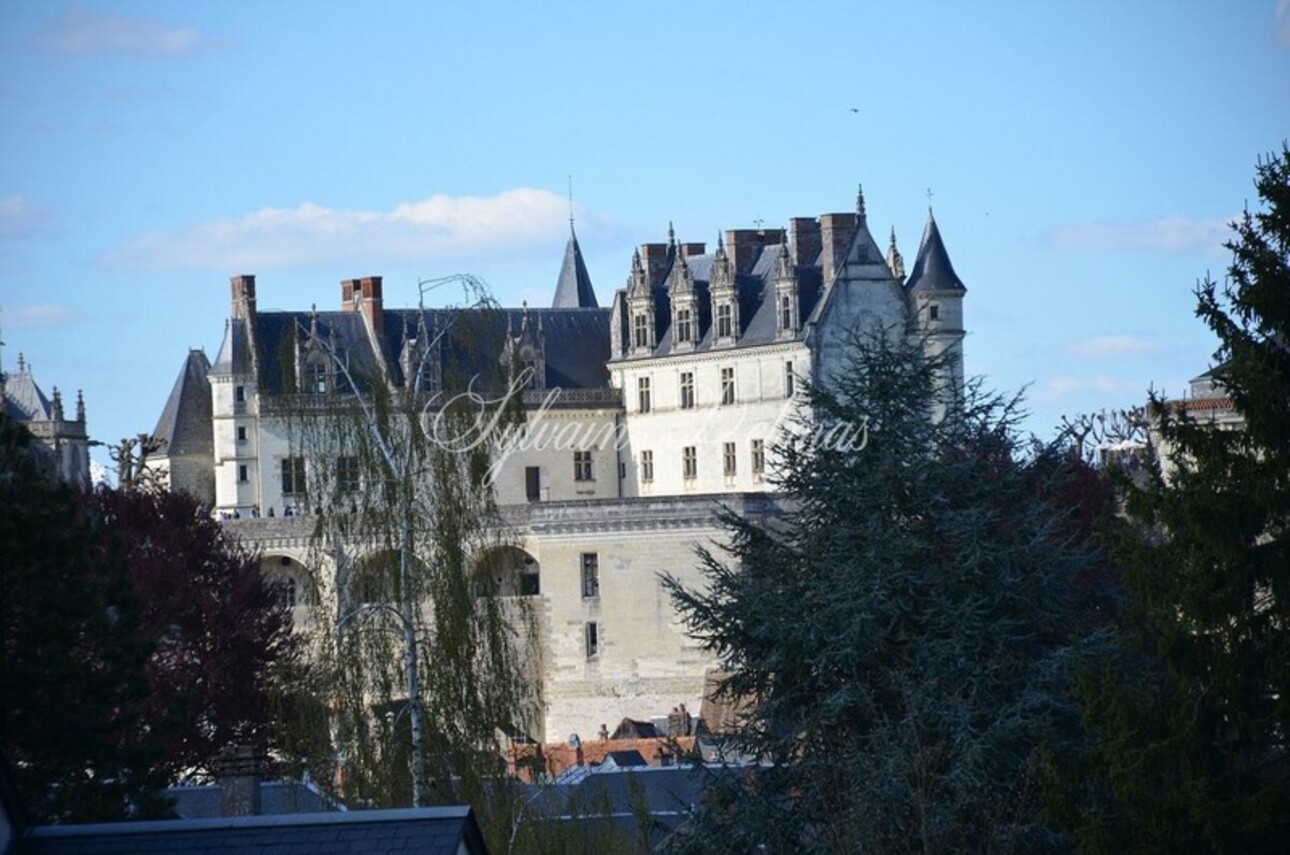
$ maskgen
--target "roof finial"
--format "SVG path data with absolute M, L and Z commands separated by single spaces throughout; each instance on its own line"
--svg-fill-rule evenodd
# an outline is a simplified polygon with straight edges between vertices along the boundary
M 929 218 L 932 214 L 932 203 L 933 191 L 929 186 L 926 190 L 926 195 L 928 202 Z
M 858 185 L 856 207 L 857 215 L 862 218 L 866 216 L 866 208 L 862 184 Z
M 896 235 L 893 224 L 890 233 L 890 239 L 889 244 L 892 249 L 895 249 L 896 245 Z
M 83 390 L 78 389 L 77 393 L 76 412 L 76 422 L 84 423 L 86 419 L 84 398 L 83 397 Z
M 669 246 L 674 247 L 675 245 L 675 234 L 672 220 L 669 220 L 668 233 L 668 238 Z
M 26 362 L 24 353 L 20 351 L 18 358 L 18 373 L 21 374 L 27 371 L 28 367 Z
M 574 231 L 574 208 L 572 182 L 571 173 L 568 177 L 569 218 L 571 233 Z

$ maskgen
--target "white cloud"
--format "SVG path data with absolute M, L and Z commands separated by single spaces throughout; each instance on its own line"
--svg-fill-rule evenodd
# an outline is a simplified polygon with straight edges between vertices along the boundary
M 1114 334 L 1094 337 L 1067 343 L 1065 347 L 1066 352 L 1076 356 L 1087 358 L 1110 358 L 1133 355 L 1159 350 L 1163 347 L 1158 341 L 1128 334 Z
M 138 269 L 202 269 L 248 271 L 314 265 L 366 265 L 450 259 L 485 253 L 505 255 L 538 246 L 549 247 L 562 241 L 567 233 L 568 202 L 564 197 L 544 190 L 517 188 L 488 197 L 434 195 L 422 200 L 402 203 L 386 211 L 333 209 L 307 201 L 294 208 L 267 208 L 237 217 L 203 222 L 186 229 L 151 233 L 114 248 L 101 259 L 106 265 Z M 604 219 L 584 214 L 578 221 L 594 230 Z
M 190 56 L 219 47 L 221 43 L 193 27 L 180 26 L 152 19 L 72 7 L 51 20 L 36 36 L 36 47 L 55 53 L 75 56 L 120 55 L 150 58 L 174 58 Z
M 70 323 L 78 319 L 77 313 L 66 306 L 50 304 L 28 304 L 30 305 L 4 306 L 0 321 L 5 329 L 27 330 L 32 329 L 46 329 Z
M 1059 225 L 1047 231 L 1047 240 L 1058 249 L 1104 251 L 1145 251 L 1165 253 L 1208 252 L 1217 254 L 1222 251 L 1222 243 L 1231 237 L 1228 221 L 1219 219 L 1205 219 L 1178 217 L 1158 218 L 1160 219 Z
M 1106 394 L 1118 394 L 1128 392 L 1141 392 L 1145 397 L 1145 387 L 1137 381 L 1129 381 L 1105 375 L 1079 377 L 1073 376 L 1059 376 L 1050 378 L 1043 383 L 1042 387 L 1049 397 L 1059 398 L 1078 393 L 1091 392 Z
M 44 211 L 30 204 L 22 195 L 0 196 L 0 238 L 13 238 L 30 236 L 38 231 L 44 220 Z

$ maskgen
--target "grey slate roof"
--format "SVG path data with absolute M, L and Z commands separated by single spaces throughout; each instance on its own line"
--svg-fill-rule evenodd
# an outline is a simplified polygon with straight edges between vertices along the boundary
M 598 308 L 598 303 L 571 222 L 571 232 L 557 284 L 552 307 L 557 309 L 580 308 Z
M 329 805 L 318 791 L 298 781 L 267 781 L 260 784 L 261 805 L 259 814 L 265 816 L 287 814 L 318 813 L 330 811 Z M 173 801 L 173 811 L 178 818 L 191 820 L 218 818 L 222 817 L 222 787 L 218 784 L 170 787 L 164 791 L 164 795 Z
M 928 219 L 916 259 L 909 275 L 906 287 L 908 291 L 967 291 L 954 270 L 930 209 Z
M 736 347 L 747 347 L 774 343 L 779 340 L 774 293 L 774 275 L 782 245 L 772 244 L 763 246 L 749 273 L 736 276 L 735 281 L 740 310 L 740 333 Z M 709 253 L 690 257 L 685 260 L 694 279 L 699 312 L 698 322 L 701 339 L 685 354 L 714 350 L 715 325 L 711 319 L 710 277 L 715 254 Z M 798 285 L 800 318 L 809 317 L 819 300 L 822 290 L 822 269 L 817 265 L 794 267 Z M 652 355 L 658 357 L 672 355 L 671 312 L 666 283 L 652 288 L 658 326 L 657 345 Z
M 52 408 L 49 400 L 36 384 L 28 366 L 20 360 L 17 372 L 5 375 L 4 390 L 4 406 L 7 413 L 16 420 L 24 422 L 35 421 L 47 421 L 52 419 Z
M 213 432 L 211 391 L 208 375 L 212 367 L 203 350 L 195 349 L 190 351 L 171 391 L 153 434 L 167 443 L 162 452 L 167 456 L 208 455 L 213 454 Z
M 176 820 L 34 827 L 14 842 L 13 855 L 61 855 L 80 852 L 86 855 L 145 855 L 152 853 L 195 855 L 231 855 L 235 853 L 273 853 L 277 855 L 344 855 L 355 852 L 455 854 L 486 852 L 481 834 L 469 806 L 409 809 L 194 820 Z

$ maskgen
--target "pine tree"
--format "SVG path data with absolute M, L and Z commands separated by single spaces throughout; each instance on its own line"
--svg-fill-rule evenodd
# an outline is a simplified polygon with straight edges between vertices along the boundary
M 965 402 L 933 406 L 942 367 L 902 335 L 858 341 L 848 369 L 827 387 L 809 390 L 809 415 L 777 449 L 785 511 L 778 521 L 764 525 L 726 515 L 730 557 L 703 552 L 707 588 L 693 591 L 666 580 L 693 635 L 718 656 L 729 673 L 719 692 L 751 704 L 751 714 L 726 746 L 770 763 L 736 787 L 714 786 L 688 837 L 678 837 L 676 848 L 787 851 L 1041 849 L 1061 841 L 1038 822 L 1040 747 L 1068 740 L 1078 729 L 1069 691 L 1071 648 L 1098 608 L 1096 589 L 1080 584 L 1099 564 L 1081 531 L 1084 521 L 1057 506 L 1078 461 L 1051 448 L 1025 454 L 1016 432 L 1017 403 L 968 389 Z
M 1067 818 L 1090 851 L 1154 850 L 1285 851 L 1290 845 L 1290 763 L 1285 750 L 1290 728 L 1290 146 L 1281 152 L 1258 163 L 1256 185 L 1263 206 L 1235 222 L 1231 266 L 1222 285 L 1208 278 L 1197 288 L 1197 313 L 1220 339 L 1211 375 L 1244 421 L 1237 429 L 1189 415 L 1185 406 L 1154 396 L 1149 407 L 1156 421 L 1156 455 L 1140 480 L 1125 482 L 1125 505 L 1131 526 L 1118 536 L 1116 553 L 1133 600 L 1118 655 L 1090 666 L 1083 681 L 1086 723 L 1096 745 L 1067 795 Z

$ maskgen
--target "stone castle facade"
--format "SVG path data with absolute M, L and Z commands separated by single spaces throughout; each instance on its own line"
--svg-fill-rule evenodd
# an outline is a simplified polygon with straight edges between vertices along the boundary
M 727 230 L 713 247 L 675 239 L 639 246 L 625 286 L 601 309 L 572 232 L 551 308 L 501 309 L 502 349 L 533 372 L 524 396 L 529 432 L 580 439 L 515 449 L 497 468 L 494 492 L 523 556 L 512 595 L 531 597 L 539 622 L 538 667 L 544 710 L 537 740 L 557 740 L 629 718 L 648 721 L 679 705 L 700 709 L 706 675 L 717 664 L 686 634 L 658 578 L 664 572 L 698 585 L 696 548 L 722 539 L 715 517 L 718 502 L 751 517 L 774 515 L 777 498 L 768 482 L 778 430 L 799 400 L 803 381 L 824 382 L 841 367 L 846 341 L 855 331 L 880 327 L 902 331 L 951 356 L 947 382 L 962 386 L 963 284 L 956 274 L 930 211 L 916 259 L 907 275 L 893 235 L 885 254 L 873 239 L 861 195 L 855 211 L 792 219 L 786 229 Z M 197 494 L 263 552 L 266 571 L 291 577 L 308 571 L 310 531 L 308 473 L 330 461 L 302 460 L 278 414 L 277 401 L 287 394 L 335 394 L 339 380 L 308 344 L 314 340 L 397 389 L 435 381 L 436 359 L 418 360 L 419 349 L 448 318 L 443 311 L 386 307 L 380 276 L 342 281 L 337 310 L 260 311 L 254 276 L 236 276 L 223 344 L 213 364 L 199 350 L 189 353 L 156 431 L 168 443 L 158 464 L 174 486 Z
M 86 429 L 85 403 L 82 395 L 78 390 L 73 418 L 68 418 L 60 391 L 55 386 L 50 399 L 39 387 L 24 356 L 20 354 L 15 372 L 7 373 L 0 369 L 0 405 L 11 418 L 22 424 L 31 432 L 50 472 L 65 482 L 82 489 L 88 489 L 91 483 L 90 470 L 89 439 Z

